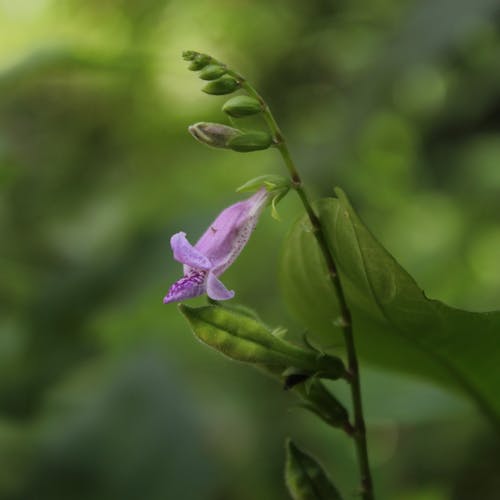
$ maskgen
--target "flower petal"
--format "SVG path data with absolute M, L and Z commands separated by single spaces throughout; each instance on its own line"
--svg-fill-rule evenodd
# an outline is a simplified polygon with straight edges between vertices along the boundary
M 211 269 L 218 277 L 231 265 L 246 245 L 257 222 L 258 218 L 268 201 L 270 194 L 263 188 L 249 198 L 232 205 L 221 212 L 198 241 L 194 247 L 212 262 Z
M 172 285 L 167 295 L 164 297 L 163 302 L 165 304 L 172 302 L 180 301 L 198 296 L 204 294 L 206 290 L 206 274 L 205 270 L 200 272 L 192 272 L 188 275 L 183 277 Z
M 197 269 L 209 270 L 212 266 L 210 260 L 198 250 L 191 245 L 186 238 L 186 233 L 180 232 L 173 235 L 170 241 L 174 259 L 181 263 Z
M 211 299 L 216 300 L 227 300 L 233 298 L 236 292 L 227 290 L 223 284 L 213 273 L 209 273 L 207 281 L 207 294 Z

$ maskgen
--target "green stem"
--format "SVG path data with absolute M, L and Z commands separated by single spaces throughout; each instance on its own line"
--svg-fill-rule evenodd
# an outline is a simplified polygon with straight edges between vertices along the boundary
M 328 245 L 320 219 L 314 210 L 304 189 L 300 175 L 292 159 L 284 137 L 278 125 L 267 104 L 259 93 L 241 75 L 228 69 L 229 74 L 238 80 L 242 88 L 251 96 L 255 98 L 261 103 L 264 118 L 273 135 L 275 146 L 279 151 L 289 172 L 294 187 L 300 198 L 312 225 L 313 232 L 326 264 L 330 280 L 334 288 L 340 308 L 340 322 L 345 342 L 348 361 L 349 380 L 353 405 L 354 423 L 351 434 L 355 442 L 356 450 L 361 478 L 361 496 L 363 500 L 374 500 L 373 486 L 368 456 L 366 433 L 362 404 L 359 367 L 354 341 L 351 316 L 334 259 Z

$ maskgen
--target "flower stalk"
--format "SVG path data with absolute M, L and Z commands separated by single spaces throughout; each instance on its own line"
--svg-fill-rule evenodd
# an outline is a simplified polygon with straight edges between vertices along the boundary
M 347 354 L 349 381 L 353 406 L 354 421 L 350 434 L 354 440 L 361 479 L 361 499 L 366 500 L 374 500 L 373 485 L 369 463 L 366 433 L 366 427 L 363 413 L 359 367 L 354 339 L 351 314 L 345 296 L 334 258 L 328 246 L 321 220 L 315 212 L 304 188 L 301 177 L 289 151 L 286 141 L 267 103 L 252 85 L 241 75 L 228 68 L 227 74 L 231 76 L 239 83 L 240 87 L 261 104 L 263 116 L 272 134 L 274 144 L 280 153 L 291 178 L 292 186 L 300 198 L 312 225 L 314 236 L 318 244 L 327 267 L 329 277 L 336 294 L 340 310 L 340 319 L 339 324 L 342 330 Z
M 261 113 L 271 134 L 268 139 L 256 132 L 239 135 L 229 140 L 223 147 L 243 152 L 265 149 L 271 145 L 277 148 L 281 155 L 291 179 L 290 185 L 297 193 L 309 218 L 313 232 L 327 268 L 328 274 L 339 304 L 340 316 L 335 323 L 342 329 L 347 355 L 347 370 L 343 376 L 350 385 L 354 419 L 352 425 L 348 420 L 343 427 L 346 433 L 354 439 L 361 479 L 361 499 L 366 500 L 374 500 L 374 494 L 368 455 L 366 432 L 362 404 L 359 367 L 354 339 L 351 314 L 345 296 L 342 284 L 332 252 L 328 245 L 321 219 L 315 211 L 304 188 L 300 174 L 292 158 L 284 137 L 267 103 L 252 85 L 240 74 L 208 55 L 188 51 L 183 54 L 184 59 L 191 61 L 189 69 L 196 71 L 211 66 L 209 82 L 202 90 L 207 93 L 216 95 L 229 94 L 239 89 L 244 90 L 249 96 L 237 96 L 228 101 L 223 109 L 229 116 L 237 117 Z M 214 68 L 218 68 L 221 78 L 211 80 Z

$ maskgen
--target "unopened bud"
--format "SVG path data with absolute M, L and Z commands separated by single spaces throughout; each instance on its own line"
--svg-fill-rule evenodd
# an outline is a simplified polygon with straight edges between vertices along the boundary
M 219 78 L 226 73 L 227 69 L 219 64 L 210 64 L 202 69 L 199 76 L 202 80 L 206 80 L 208 81 L 215 80 Z
M 188 50 L 189 51 L 183 51 L 182 56 L 184 60 L 188 61 L 192 61 L 198 53 L 197 52 Z
M 205 122 L 199 122 L 187 128 L 194 138 L 203 144 L 216 148 L 222 148 L 229 149 L 229 142 L 243 133 L 239 130 L 222 124 Z
M 213 59 L 209 56 L 205 54 L 196 54 L 192 59 L 190 65 L 189 63 L 188 69 L 192 71 L 197 71 L 202 69 L 208 65 L 209 65 L 212 60 Z
M 223 76 L 215 80 L 208 82 L 202 89 L 202 91 L 208 94 L 215 95 L 222 95 L 229 94 L 233 92 L 239 88 L 239 84 L 237 80 L 232 77 L 228 75 L 223 75 Z
M 262 107 L 259 101 L 253 97 L 245 96 L 236 96 L 227 101 L 223 106 L 222 110 L 229 115 L 236 118 L 241 117 L 253 115 L 262 112 Z
M 266 132 L 255 131 L 244 133 L 235 137 L 229 141 L 228 145 L 229 149 L 240 152 L 248 152 L 267 149 L 272 145 L 272 136 Z

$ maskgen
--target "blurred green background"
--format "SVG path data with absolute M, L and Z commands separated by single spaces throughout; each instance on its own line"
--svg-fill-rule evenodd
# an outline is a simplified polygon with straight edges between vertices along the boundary
M 372 231 L 417 280 L 429 296 L 463 308 L 483 311 L 500 307 L 500 2 L 491 0 L 337 0 L 231 0 L 0 0 L 0 499 L 102 499 L 271 500 L 288 498 L 282 482 L 283 438 L 288 435 L 322 460 L 347 498 L 355 498 L 356 468 L 351 442 L 293 405 L 294 399 L 261 374 L 227 360 L 196 342 L 174 305 L 164 306 L 161 299 L 181 271 L 168 248 L 170 235 L 183 229 L 194 242 L 221 209 L 239 199 L 233 189 L 254 176 L 283 171 L 276 151 L 242 154 L 207 149 L 191 139 L 186 127 L 196 121 L 225 121 L 220 109 L 224 99 L 201 94 L 201 83 L 180 58 L 183 49 L 201 50 L 229 63 L 252 80 L 272 105 L 313 196 L 331 195 L 334 184 L 343 187 Z M 421 382 L 362 367 L 362 373 L 374 473 L 379 500 L 494 500 L 500 496 L 500 445 L 485 421 L 467 401 Z M 265 214 L 245 251 L 223 280 L 238 292 L 236 300 L 256 309 L 268 324 L 299 330 L 280 298 L 278 267 L 283 238 L 301 208 L 293 195 L 280 204 L 281 224 Z

